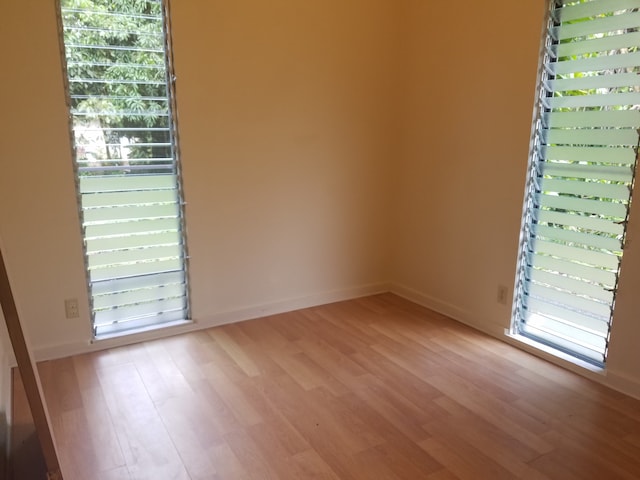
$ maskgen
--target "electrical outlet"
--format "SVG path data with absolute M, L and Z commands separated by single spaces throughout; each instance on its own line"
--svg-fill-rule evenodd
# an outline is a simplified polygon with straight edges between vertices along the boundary
M 497 294 L 497 302 L 502 305 L 507 305 L 508 289 L 506 286 L 502 285 L 498 285 Z
M 78 301 L 75 297 L 71 299 L 67 299 L 64 301 L 65 309 L 65 315 L 67 319 L 75 318 L 79 318 L 79 306 Z

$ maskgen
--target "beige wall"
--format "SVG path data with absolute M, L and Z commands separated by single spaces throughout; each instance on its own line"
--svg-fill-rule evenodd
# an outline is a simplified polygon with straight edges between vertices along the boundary
M 478 1 L 464 0 L 450 22 L 451 3 L 419 0 L 233 0 L 172 2 L 174 45 L 191 276 L 193 317 L 204 326 L 389 288 L 498 336 L 509 326 L 510 308 L 496 304 L 497 284 L 513 285 L 543 5 L 543 0 L 519 1 L 497 9 Z M 46 0 L 4 3 L 0 10 L 0 42 L 4 63 L 0 96 L 1 111 L 0 230 L 21 316 L 39 358 L 89 349 L 88 314 L 53 2 Z M 640 280 L 640 259 L 632 243 L 624 270 L 610 352 L 609 377 L 599 379 L 640 395 L 640 359 L 635 344 L 640 332 L 633 315 L 640 307 L 632 292 Z M 78 320 L 64 319 L 63 299 L 78 297 L 83 308 Z
M 442 3 L 411 0 L 406 15 L 409 26 L 405 49 L 407 53 L 404 138 L 404 161 L 398 172 L 395 232 L 397 236 L 393 277 L 394 283 L 423 295 L 452 315 L 473 317 L 473 321 L 492 331 L 508 326 L 510 309 L 496 303 L 497 284 L 513 286 L 531 121 L 543 9 L 541 1 L 516 2 L 507 8 L 494 9 L 481 2 L 466 1 L 453 22 L 440 22 L 451 6 Z M 525 22 L 509 22 L 510 18 L 529 19 Z
M 617 296 L 607 364 L 607 382 L 614 387 L 640 398 L 640 350 L 639 346 L 640 334 L 640 297 L 639 293 L 640 277 L 640 195 L 636 184 L 634 201 L 635 208 L 631 216 L 627 233 L 627 243 Z
M 397 239 L 393 253 L 392 283 L 397 292 L 501 338 L 510 324 L 511 305 L 503 306 L 496 302 L 498 285 L 508 285 L 512 295 L 517 256 L 520 222 L 541 29 L 546 2 L 542 0 L 515 2 L 497 9 L 471 0 L 462 1 L 453 22 L 442 22 L 452 6 L 448 3 L 407 0 L 404 19 L 407 33 L 403 50 L 405 57 L 404 136 L 400 143 L 403 149 L 403 163 L 396 169 L 394 230 Z M 640 397 L 640 350 L 637 346 L 640 335 L 640 300 L 637 291 L 640 280 L 640 225 L 632 220 L 614 321 L 606 376 L 590 375 L 596 379 Z M 512 22 L 515 18 L 527 21 Z
M 205 325 L 386 289 L 389 215 L 388 175 L 393 136 L 388 133 L 394 126 L 391 95 L 397 36 L 394 3 L 386 0 L 269 0 L 207 1 L 172 2 L 174 45 L 188 235 L 193 318 Z M 0 13 L 0 42 L 3 58 L 0 122 L 2 165 L 0 172 L 0 231 L 19 309 L 39 358 L 88 348 L 90 335 L 80 233 L 76 208 L 54 2 L 47 0 L 3 2 Z M 63 299 L 80 298 L 81 319 L 64 319 Z
M 3 2 L 0 14 L 0 47 L 4 62 L 0 93 L 1 168 L 0 173 L 0 236 L 18 310 L 25 329 L 37 349 L 52 344 L 87 342 L 89 333 L 86 291 L 72 167 L 70 157 L 69 137 L 56 25 L 55 2 L 39 0 L 26 2 Z M 63 298 L 78 297 L 83 306 L 81 319 L 64 320 Z
M 386 281 L 387 227 L 389 212 L 387 182 L 392 139 L 388 133 L 393 124 L 390 114 L 395 40 L 393 3 L 383 0 L 316 0 L 303 2 L 288 0 L 241 0 L 230 2 L 173 2 L 174 59 L 178 76 L 179 125 L 182 141 L 193 307 L 196 316 L 208 315 L 222 309 L 236 309 L 333 290 L 342 290 Z

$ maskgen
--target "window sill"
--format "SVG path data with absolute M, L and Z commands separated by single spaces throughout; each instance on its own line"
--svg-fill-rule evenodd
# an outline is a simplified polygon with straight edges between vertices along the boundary
M 194 320 L 176 320 L 156 325 L 151 325 L 132 329 L 124 331 L 98 335 L 91 340 L 91 343 L 94 344 L 116 340 L 116 339 L 127 338 L 127 343 L 131 343 L 133 341 L 140 341 L 167 336 L 171 333 L 164 331 L 170 329 L 175 329 L 194 324 Z M 171 334 L 178 333 L 176 332 L 172 332 Z
M 555 364 L 569 369 L 575 371 L 577 367 L 599 375 L 606 376 L 606 368 L 602 368 L 589 363 L 572 356 L 541 343 L 535 341 L 525 336 L 514 333 L 509 330 L 505 330 L 505 335 L 508 343 L 516 346 L 527 352 L 549 361 Z

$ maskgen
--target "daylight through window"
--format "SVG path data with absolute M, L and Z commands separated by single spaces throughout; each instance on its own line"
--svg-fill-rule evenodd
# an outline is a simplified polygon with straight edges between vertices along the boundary
M 188 311 L 182 207 L 176 140 L 170 53 L 166 24 L 166 10 L 162 2 L 153 0 L 60 0 L 60 6 L 78 189 L 95 336 L 117 333 L 188 319 Z
M 513 326 L 514 332 L 601 367 L 605 364 L 632 189 L 635 177 L 640 119 L 640 0 L 551 0 L 543 59 L 526 197 Z

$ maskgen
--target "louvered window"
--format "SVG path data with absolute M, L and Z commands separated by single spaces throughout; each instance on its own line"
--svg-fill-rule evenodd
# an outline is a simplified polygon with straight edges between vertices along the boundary
M 176 139 L 171 66 L 165 5 L 159 0 L 61 0 L 60 5 L 76 171 L 93 320 L 94 333 L 97 337 L 188 319 L 188 310 L 181 194 Z
M 551 0 L 539 84 L 539 95 L 530 160 L 513 326 L 516 333 L 601 367 L 605 364 L 630 202 L 636 167 L 640 119 L 640 0 Z

